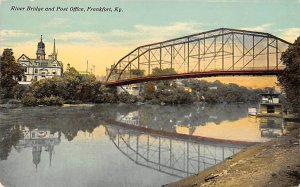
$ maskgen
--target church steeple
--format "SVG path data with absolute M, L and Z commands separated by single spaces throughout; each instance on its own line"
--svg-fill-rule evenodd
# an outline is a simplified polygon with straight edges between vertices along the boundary
M 39 144 L 38 142 L 37 144 L 33 146 L 32 151 L 33 158 L 33 162 L 36 167 L 36 173 L 37 171 L 37 167 L 41 160 L 41 156 L 42 148 Z
M 57 60 L 57 56 L 58 52 L 57 53 L 55 40 L 54 38 L 54 43 L 53 47 L 52 58 L 53 60 Z
M 55 38 L 54 40 L 53 53 L 57 52 L 56 51 Z
M 37 50 L 36 55 L 37 55 L 37 59 L 41 60 L 45 60 L 45 54 L 46 56 L 45 51 L 45 44 L 43 43 L 43 39 L 41 34 L 41 40 L 38 44 L 37 46 Z

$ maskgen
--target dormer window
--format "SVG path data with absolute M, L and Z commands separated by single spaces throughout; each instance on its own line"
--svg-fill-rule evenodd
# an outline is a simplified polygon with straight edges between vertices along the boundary
M 41 75 L 43 77 L 45 77 L 45 72 L 42 72 Z

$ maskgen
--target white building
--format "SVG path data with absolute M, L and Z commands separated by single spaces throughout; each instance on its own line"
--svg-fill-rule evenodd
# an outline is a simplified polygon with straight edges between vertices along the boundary
M 63 74 L 63 64 L 62 62 L 57 60 L 57 58 L 58 52 L 56 51 L 55 40 L 54 41 L 53 51 L 51 55 L 48 55 L 48 59 L 46 59 L 45 46 L 45 45 L 42 40 L 42 36 L 41 35 L 41 40 L 38 44 L 37 46 L 36 57 L 35 59 L 29 58 L 27 55 L 23 54 L 18 58 L 17 62 L 20 63 L 24 70 L 24 74 L 23 79 L 19 80 L 19 84 L 29 84 L 34 80 L 39 80 L 47 78 L 51 78 L 57 76 L 62 76 Z
M 131 95 L 135 96 L 139 96 L 140 90 L 140 84 L 131 84 L 129 85 L 117 86 L 117 94 L 121 94 L 122 92 L 126 92 Z

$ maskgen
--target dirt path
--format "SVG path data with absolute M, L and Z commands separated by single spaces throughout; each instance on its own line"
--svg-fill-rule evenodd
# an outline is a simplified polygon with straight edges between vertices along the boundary
M 253 146 L 236 155 L 232 158 L 227 159 L 226 161 L 204 171 L 194 175 L 173 183 L 166 185 L 168 187 L 178 187 L 176 186 L 185 187 L 208 186 L 223 186 L 227 187 L 240 186 L 271 186 L 269 187 L 297 186 L 300 184 L 300 162 L 299 129 L 299 123 L 295 129 L 295 127 L 286 135 L 274 140 Z

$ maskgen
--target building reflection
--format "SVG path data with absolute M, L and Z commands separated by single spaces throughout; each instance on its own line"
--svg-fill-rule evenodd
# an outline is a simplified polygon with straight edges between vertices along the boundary
M 117 121 L 128 124 L 133 125 L 139 126 L 140 124 L 140 122 L 139 111 L 131 111 L 133 112 L 129 112 L 125 114 L 122 114 L 119 112 L 117 112 L 116 122 Z
M 21 138 L 16 146 L 17 150 L 32 148 L 33 165 L 34 164 L 35 166 L 37 171 L 38 165 L 41 161 L 41 157 L 42 151 L 48 152 L 49 158 L 49 165 L 51 166 L 52 159 L 54 151 L 54 146 L 55 146 L 59 144 L 61 140 L 61 133 L 59 132 L 51 133 L 51 131 L 46 129 L 37 129 L 39 128 L 34 129 L 26 128 L 28 127 L 23 127 L 22 129 L 23 137 Z
M 273 138 L 278 137 L 282 135 L 283 135 L 284 131 L 284 122 L 283 118 L 271 117 L 263 117 L 258 119 L 259 121 L 259 128 L 261 132 L 261 137 Z
M 217 125 L 223 124 L 224 120 L 228 124 L 232 123 L 241 119 L 247 118 L 248 123 L 259 126 L 259 131 L 257 128 L 257 133 L 260 133 L 260 137 L 265 138 L 274 138 L 280 136 L 284 133 L 284 121 L 282 118 L 272 117 L 261 117 L 259 118 L 251 116 L 247 116 L 246 113 L 243 115 L 238 115 L 234 120 L 227 119 L 232 116 L 230 110 L 227 116 L 225 112 L 219 113 L 213 112 L 213 115 L 207 115 L 204 105 L 200 107 L 197 107 L 197 110 L 188 110 L 179 112 L 175 112 L 176 116 L 170 115 L 166 115 L 166 112 L 157 112 L 151 116 L 153 109 L 144 111 L 143 109 L 127 112 L 122 112 L 118 111 L 115 120 L 122 123 L 126 124 L 155 129 L 182 134 L 193 135 L 196 129 L 207 124 L 213 123 Z M 247 128 L 244 124 L 242 128 Z M 239 109 L 237 107 L 234 111 Z
M 203 139 L 187 135 L 174 133 L 164 133 L 149 129 L 137 127 L 133 128 L 128 128 L 128 126 L 109 125 L 105 125 L 106 130 L 106 134 L 108 134 L 111 140 L 120 152 L 124 154 L 127 158 L 139 165 L 156 170 L 163 173 L 182 178 L 198 172 L 217 164 L 223 161 L 234 154 L 239 152 L 248 146 L 248 145 L 240 143 L 235 143 L 231 141 L 218 141 L 206 139 Z

